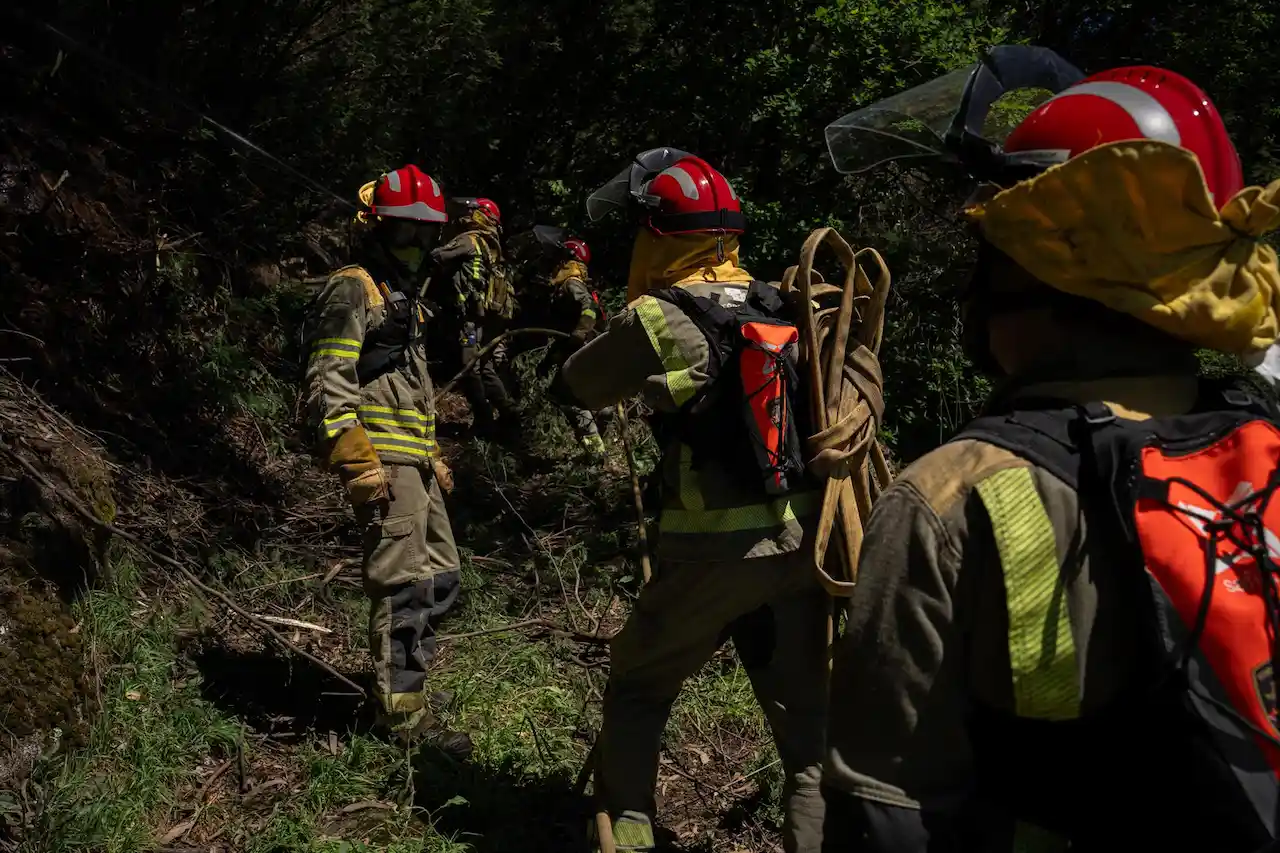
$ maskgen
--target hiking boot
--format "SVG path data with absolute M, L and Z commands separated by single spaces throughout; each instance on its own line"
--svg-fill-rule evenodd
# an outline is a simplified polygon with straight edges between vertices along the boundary
M 448 709 L 453 702 L 454 696 L 453 691 L 444 690 L 429 693 L 426 699 L 428 708 L 433 712 L 442 712 Z
M 411 711 L 380 712 L 375 728 L 399 746 L 409 746 L 420 741 L 438 725 L 437 717 L 426 707 Z
M 465 762 L 473 755 L 474 746 L 469 734 L 465 732 L 459 732 L 441 728 L 436 728 L 427 733 L 422 740 L 422 744 L 431 746 L 448 757 L 458 762 Z
M 456 761 L 465 761 L 471 757 L 474 747 L 469 734 L 448 729 L 440 725 L 438 720 L 430 710 L 424 708 L 417 711 L 386 714 L 381 717 L 379 728 L 385 732 L 391 742 L 403 748 L 414 748 L 422 746 L 430 746 Z

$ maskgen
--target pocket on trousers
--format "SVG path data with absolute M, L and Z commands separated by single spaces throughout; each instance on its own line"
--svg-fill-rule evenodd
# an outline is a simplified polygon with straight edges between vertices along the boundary
M 387 518 L 379 525 L 370 525 L 365 534 L 365 586 L 368 593 L 374 596 L 385 594 L 388 588 L 399 585 L 417 573 L 420 559 L 415 546 L 414 527 L 415 519 L 408 516 Z

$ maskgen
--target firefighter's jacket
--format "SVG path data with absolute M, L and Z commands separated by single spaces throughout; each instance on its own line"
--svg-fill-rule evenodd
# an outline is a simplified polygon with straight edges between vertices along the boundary
M 552 292 L 552 328 L 569 332 L 578 342 L 585 342 L 604 331 L 605 325 L 603 313 L 594 294 L 587 283 L 587 271 L 585 265 L 576 260 L 570 260 L 561 265 L 552 275 L 549 282 Z
M 356 370 L 366 339 L 388 323 L 392 292 L 386 282 L 377 282 L 367 269 L 352 264 L 333 273 L 319 295 L 308 329 L 310 356 L 305 378 L 307 423 L 321 448 L 327 448 L 345 430 L 362 424 L 383 464 L 420 465 L 436 454 L 435 415 L 432 384 L 428 374 L 423 329 L 426 318 L 410 294 L 409 299 L 409 343 L 396 365 L 362 384 Z
M 774 498 L 744 493 L 723 470 L 711 464 L 694 471 L 692 448 L 673 436 L 662 449 L 661 480 L 663 497 L 659 525 L 659 554 L 664 561 L 703 561 L 766 556 L 792 552 L 800 547 L 805 529 L 820 510 L 820 493 L 805 490 Z M 598 410 L 638 394 L 659 413 L 674 415 L 708 383 L 708 340 L 693 320 L 673 304 L 645 295 L 610 320 L 606 332 L 578 351 L 564 366 L 565 379 L 574 396 L 588 409 Z M 715 284 L 695 276 L 676 284 L 696 296 L 713 297 L 735 289 L 745 294 L 746 283 Z M 746 428 L 741 424 L 725 424 L 725 430 Z M 755 465 L 754 460 L 745 459 L 742 465 Z
M 510 319 L 515 311 L 514 290 L 504 264 L 497 236 L 489 231 L 476 229 L 463 232 L 432 253 L 435 259 L 445 269 L 456 304 L 451 308 L 462 318 L 473 320 L 484 317 Z

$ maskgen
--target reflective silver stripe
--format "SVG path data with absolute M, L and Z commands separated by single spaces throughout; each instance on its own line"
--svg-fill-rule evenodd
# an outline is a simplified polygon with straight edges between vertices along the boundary
M 677 182 L 685 196 L 692 200 L 698 200 L 700 195 L 696 184 L 692 176 L 682 167 L 672 167 L 662 173 L 671 177 Z
M 1134 121 L 1144 137 L 1177 145 L 1181 144 L 1180 134 L 1169 111 L 1153 96 L 1142 90 L 1124 83 L 1108 81 L 1097 81 L 1079 85 L 1068 89 L 1050 99 L 1046 104 L 1058 99 L 1078 95 L 1091 95 L 1103 98 L 1124 109 Z

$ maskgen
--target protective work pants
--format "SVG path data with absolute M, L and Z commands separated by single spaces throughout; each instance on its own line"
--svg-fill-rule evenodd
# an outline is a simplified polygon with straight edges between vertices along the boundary
M 501 378 L 500 371 L 506 357 L 507 342 L 503 341 L 475 369 L 470 371 L 459 383 L 472 411 L 474 433 L 483 436 L 492 435 L 496 424 L 503 422 L 505 428 L 513 428 L 517 421 L 516 408 Z M 496 325 L 468 319 L 463 325 L 461 333 L 461 359 L 464 367 L 475 360 L 481 348 L 501 331 Z
M 592 453 L 603 454 L 605 449 L 594 414 L 589 410 L 571 405 L 562 405 L 561 411 L 569 422 L 578 443 L 581 447 Z
M 653 835 L 647 824 L 654 813 L 661 736 L 683 682 L 701 668 L 727 639 L 732 639 L 771 728 L 784 771 L 784 848 L 787 853 L 820 853 L 824 803 L 820 792 L 821 764 L 825 747 L 827 622 L 830 600 L 815 582 L 803 551 L 786 555 L 710 563 L 665 563 L 642 592 L 630 619 L 611 644 L 611 674 L 605 698 L 598 764 L 595 769 L 597 802 L 611 814 L 619 849 L 647 849 L 647 844 L 627 841 Z
M 442 496 L 430 466 L 388 465 L 391 499 L 385 518 L 375 506 L 361 507 L 356 516 L 364 525 L 362 574 L 365 592 L 370 601 L 369 638 L 378 697 L 387 712 L 408 712 L 423 707 L 427 666 L 436 654 L 436 626 L 458 597 L 460 589 L 460 560 Z
M 594 454 L 603 455 L 605 450 L 595 413 L 578 405 L 564 385 L 562 375 L 564 364 L 582 345 L 559 340 L 550 349 L 538 367 L 538 374 L 544 376 L 555 370 L 557 374 L 548 390 L 549 398 L 553 401 L 569 423 L 579 446 Z

